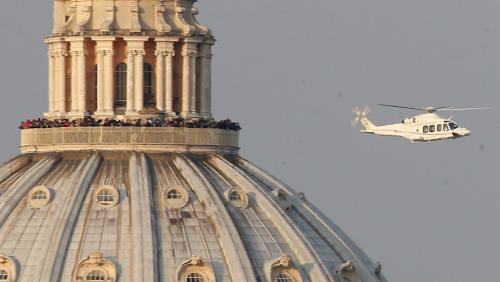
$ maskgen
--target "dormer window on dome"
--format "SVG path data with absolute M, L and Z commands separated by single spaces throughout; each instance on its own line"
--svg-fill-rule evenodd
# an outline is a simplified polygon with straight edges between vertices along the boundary
M 0 281 L 9 281 L 9 276 L 8 272 L 4 269 L 0 269 Z
M 114 265 L 111 261 L 104 258 L 102 253 L 98 252 L 92 252 L 88 257 L 80 262 L 76 268 L 74 281 L 81 282 L 95 282 L 97 281 L 112 282 L 116 281 L 116 269 Z
M 179 209 L 184 207 L 188 204 L 189 200 L 189 195 L 187 191 L 181 186 L 180 185 L 168 189 L 165 193 L 165 202 L 167 207 L 173 209 Z
M 15 282 L 17 278 L 17 273 L 16 264 L 12 258 L 7 256 L 3 255 L 0 254 L 0 281 L 3 282 Z
M 248 197 L 246 193 L 240 189 L 238 188 L 234 188 L 227 191 L 226 192 L 226 198 L 229 203 L 238 208 L 243 209 L 247 207 L 248 205 Z
M 186 282 L 204 282 L 206 281 L 204 276 L 202 274 L 198 273 L 190 273 L 186 278 Z
M 276 278 L 275 282 L 294 282 L 293 278 L 292 278 L 288 275 L 284 273 L 279 273 L 276 277 Z
M 44 186 L 36 186 L 29 192 L 26 198 L 26 199 L 28 203 L 32 208 L 37 209 L 41 208 L 45 206 L 50 202 L 51 198 L 51 190 Z
M 216 282 L 215 274 L 211 265 L 200 257 L 194 256 L 188 260 L 183 263 L 179 268 L 177 272 L 177 281 L 188 282 Z
M 105 281 L 107 280 L 107 276 L 106 273 L 101 270 L 92 270 L 92 271 L 88 273 L 85 277 L 85 281 Z
M 119 199 L 119 194 L 116 188 L 112 186 L 108 185 L 103 185 L 96 191 L 95 196 L 95 201 L 100 207 L 105 208 L 109 208 L 113 207 L 118 203 Z
M 271 279 L 268 281 L 279 282 L 302 282 L 302 278 L 300 272 L 296 267 L 289 255 L 285 255 L 270 263 L 270 273 Z

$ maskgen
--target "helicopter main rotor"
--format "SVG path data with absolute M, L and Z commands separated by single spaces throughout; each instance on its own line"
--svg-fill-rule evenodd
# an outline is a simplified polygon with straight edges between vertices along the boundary
M 403 106 L 387 104 L 377 104 L 380 106 L 406 109 L 422 111 L 430 113 L 432 113 L 440 111 L 456 111 L 477 110 L 485 110 L 490 109 L 486 107 L 474 108 L 455 108 L 447 106 L 432 107 L 432 106 L 422 108 L 412 107 Z

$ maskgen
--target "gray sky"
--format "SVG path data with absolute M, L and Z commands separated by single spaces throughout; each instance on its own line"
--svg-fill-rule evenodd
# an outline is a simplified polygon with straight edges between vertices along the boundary
M 296 0 L 251 1 L 233 0 L 202 1 L 198 5 L 200 9 L 199 21 L 211 27 L 218 40 L 215 50 L 213 76 L 214 112 L 218 118 L 230 117 L 242 123 L 242 155 L 281 179 L 298 191 L 304 191 L 309 199 L 338 224 L 376 261 L 381 261 L 384 273 L 390 281 L 420 282 L 499 281 L 497 271 L 500 260 L 499 188 L 497 182 L 500 128 L 500 16 L 500 0 L 381 0 L 377 1 L 337 0 L 300 1 Z M 3 38 L 0 48 L 0 82 L 2 86 L 1 127 L 4 133 L 0 159 L 6 160 L 17 154 L 18 136 L 16 128 L 21 119 L 40 116 L 47 108 L 46 50 L 42 38 L 50 33 L 51 6 L 49 1 L 7 0 L 0 11 L 0 33 Z M 378 124 L 396 122 L 413 113 L 376 107 L 376 103 L 392 103 L 413 106 L 441 105 L 458 106 L 490 106 L 493 110 L 456 113 L 455 120 L 473 131 L 470 137 L 453 141 L 411 144 L 405 140 L 363 135 L 349 123 L 354 105 L 372 105 L 371 119 Z

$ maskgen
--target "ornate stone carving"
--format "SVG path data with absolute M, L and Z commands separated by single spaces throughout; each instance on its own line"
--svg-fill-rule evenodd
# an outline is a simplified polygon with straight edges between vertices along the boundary
M 285 254 L 279 258 L 266 264 L 269 272 L 270 278 L 269 276 L 269 281 L 276 281 L 276 277 L 280 274 L 284 274 L 293 278 L 293 281 L 300 282 L 303 280 L 299 271 L 295 266 L 294 262 L 292 260 L 291 255 Z
M 155 5 L 155 28 L 159 33 L 169 32 L 172 30 L 171 26 L 166 23 L 165 18 L 165 9 L 161 3 L 159 3 Z
M 93 271 L 98 271 L 104 275 L 105 279 L 101 281 L 109 282 L 116 281 L 116 268 L 114 264 L 109 260 L 105 259 L 102 253 L 96 251 L 90 253 L 88 257 L 81 261 L 77 266 L 74 272 L 74 281 L 87 281 L 86 276 Z
M 167 49 L 163 50 L 156 50 L 155 53 L 156 56 L 173 56 L 171 57 L 175 56 L 175 52 L 174 50 L 170 50 Z
M 348 260 L 336 267 L 335 272 L 336 278 L 340 281 L 346 281 L 361 282 L 357 274 L 354 266 L 352 262 L 353 261 Z
M 77 9 L 74 3 L 72 3 L 72 4 L 68 6 L 66 11 L 65 14 L 65 21 L 61 29 L 61 32 L 67 32 L 69 28 L 69 27 L 74 20 L 76 15 L 76 11 Z
M 197 20 L 195 16 L 199 14 L 199 12 L 197 8 L 196 7 L 192 7 L 191 9 L 192 17 L 193 22 L 195 25 L 201 32 L 202 33 L 209 35 L 211 34 L 211 30 L 207 27 L 203 25 L 200 24 Z
M 76 56 L 87 55 L 87 52 L 86 51 L 81 49 L 76 49 L 78 50 L 72 50 L 69 52 L 71 56 Z
M 177 277 L 178 281 L 186 281 L 187 274 L 193 273 L 197 273 L 203 276 L 207 282 L 215 282 L 215 274 L 211 265 L 200 257 L 198 256 L 193 256 L 180 265 L 177 271 Z
M 17 277 L 17 270 L 16 263 L 13 258 L 7 256 L 3 254 L 0 254 L 0 270 L 2 270 L 6 272 L 8 276 L 7 280 L 5 281 L 16 281 Z
M 290 256 L 288 255 L 284 255 L 278 259 L 272 264 L 272 268 L 279 267 L 287 268 L 291 266 L 292 265 L 292 261 Z
M 103 22 L 100 27 L 102 32 L 108 32 L 112 29 L 112 25 L 114 21 L 115 15 L 115 7 L 113 1 L 109 1 L 109 2 L 106 6 L 106 15 Z
M 83 6 L 80 13 L 82 18 L 78 23 L 76 29 L 77 32 L 81 32 L 85 30 L 85 27 L 88 23 L 91 17 L 92 11 L 92 6 L 90 5 L 85 5 L 87 6 Z
M 130 31 L 136 33 L 141 32 L 142 28 L 140 22 L 139 14 L 140 12 L 140 8 L 138 3 L 132 3 L 130 9 L 131 13 L 131 17 L 130 19 L 131 21 L 130 25 L 131 23 Z
M 114 51 L 111 49 L 97 49 L 96 51 L 96 55 L 108 56 L 112 56 L 114 55 Z
M 183 30 L 184 35 L 191 35 L 195 29 L 195 28 L 187 23 L 184 17 L 184 13 L 186 10 L 186 8 L 180 7 L 176 7 L 175 12 L 176 10 L 177 18 L 181 26 L 182 32 Z

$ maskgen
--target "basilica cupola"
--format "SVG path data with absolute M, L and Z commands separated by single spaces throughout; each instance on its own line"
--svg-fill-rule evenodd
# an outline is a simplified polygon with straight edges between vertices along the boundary
M 54 0 L 54 18 L 53 33 L 46 41 L 49 47 L 49 109 L 45 115 L 49 118 L 80 118 L 89 115 L 100 118 L 112 118 L 116 117 L 135 118 L 158 116 L 168 117 L 179 116 L 187 118 L 211 118 L 211 47 L 215 41 L 208 28 L 199 24 L 195 17 L 198 12 L 192 0 L 129 0 L 125 1 L 105 0 Z

